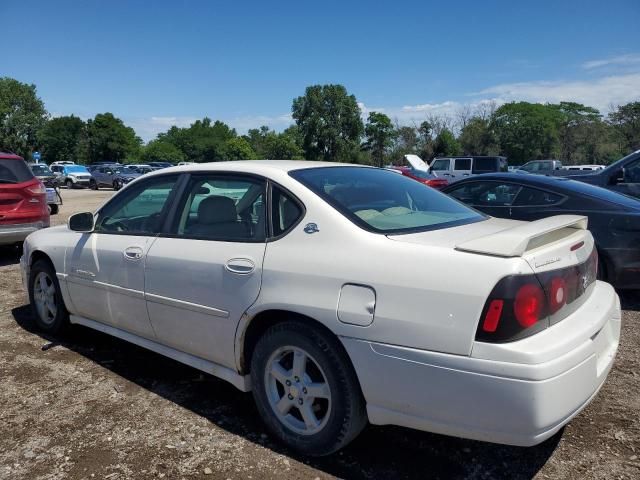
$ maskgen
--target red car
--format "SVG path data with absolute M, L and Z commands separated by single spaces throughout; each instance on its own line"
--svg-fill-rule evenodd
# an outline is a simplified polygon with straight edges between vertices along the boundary
M 402 166 L 394 166 L 393 169 L 398 171 L 402 173 L 402 175 L 406 176 L 438 190 L 442 189 L 448 186 L 449 184 L 448 180 L 436 176 L 430 173 L 424 171 Z
M 50 216 L 46 198 L 46 190 L 41 181 L 36 178 L 22 157 L 12 154 L 0 152 L 0 245 L 4 245 L 20 243 L 31 233 L 39 229 L 48 227 L 50 223 Z

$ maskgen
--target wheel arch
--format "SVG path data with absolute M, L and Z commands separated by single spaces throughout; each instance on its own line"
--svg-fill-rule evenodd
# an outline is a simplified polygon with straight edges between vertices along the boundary
M 329 336 L 335 339 L 346 359 L 348 359 L 350 366 L 355 372 L 355 368 L 348 353 L 337 335 L 321 322 L 309 316 L 294 311 L 283 309 L 269 309 L 257 313 L 249 318 L 245 317 L 240 323 L 236 337 L 236 361 L 238 369 L 241 374 L 246 375 L 250 373 L 250 369 L 251 359 L 257 343 L 259 339 L 270 327 L 279 323 L 294 321 L 319 329 Z

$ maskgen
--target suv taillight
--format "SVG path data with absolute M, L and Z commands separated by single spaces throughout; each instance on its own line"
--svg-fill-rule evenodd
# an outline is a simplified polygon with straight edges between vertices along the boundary
M 41 181 L 38 181 L 37 183 L 33 185 L 26 188 L 24 189 L 27 191 L 31 194 L 34 195 L 39 195 L 46 194 L 46 189 L 44 185 Z
M 503 343 L 521 339 L 543 330 L 565 318 L 576 310 L 588 296 L 584 295 L 594 282 L 597 276 L 598 255 L 595 248 L 584 262 L 577 265 L 538 274 L 524 275 L 514 275 L 503 278 L 494 288 L 486 301 L 476 333 L 476 341 Z

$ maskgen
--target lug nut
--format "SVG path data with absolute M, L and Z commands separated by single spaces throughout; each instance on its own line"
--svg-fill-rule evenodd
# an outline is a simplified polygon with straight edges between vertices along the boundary
M 303 393 L 306 394 L 307 394 L 307 389 L 305 388 L 303 388 Z
M 293 395 L 292 394 L 288 394 L 288 399 L 291 400 L 293 399 Z
M 291 386 L 291 382 L 290 380 L 286 380 L 285 384 L 288 386 Z
M 299 405 L 302 405 L 303 404 L 303 400 L 301 397 L 298 401 Z
M 295 382 L 299 382 L 299 377 L 295 376 L 294 378 Z

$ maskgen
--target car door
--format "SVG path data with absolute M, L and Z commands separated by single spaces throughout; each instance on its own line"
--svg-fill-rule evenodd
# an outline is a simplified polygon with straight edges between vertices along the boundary
M 153 177 L 118 194 L 97 213 L 93 232 L 80 234 L 76 243 L 66 254 L 66 269 L 69 292 L 74 308 L 74 312 L 81 316 L 148 338 L 154 337 L 147 311 L 144 296 L 144 267 L 147 253 L 159 231 L 178 179 L 177 175 L 164 175 Z
M 508 182 L 490 181 L 469 181 L 454 186 L 447 190 L 448 194 L 486 214 L 499 218 L 511 218 L 511 206 L 522 186 Z
M 468 176 L 472 173 L 472 158 L 456 158 L 453 162 L 453 176 L 458 179 Z
M 178 350 L 230 367 L 234 367 L 234 340 L 237 325 L 242 315 L 257 298 L 261 285 L 262 267 L 266 244 L 265 180 L 253 177 L 209 173 L 191 175 L 180 201 L 176 205 L 174 220 L 169 233 L 157 239 L 148 251 L 145 275 L 147 307 L 154 330 L 160 342 Z

